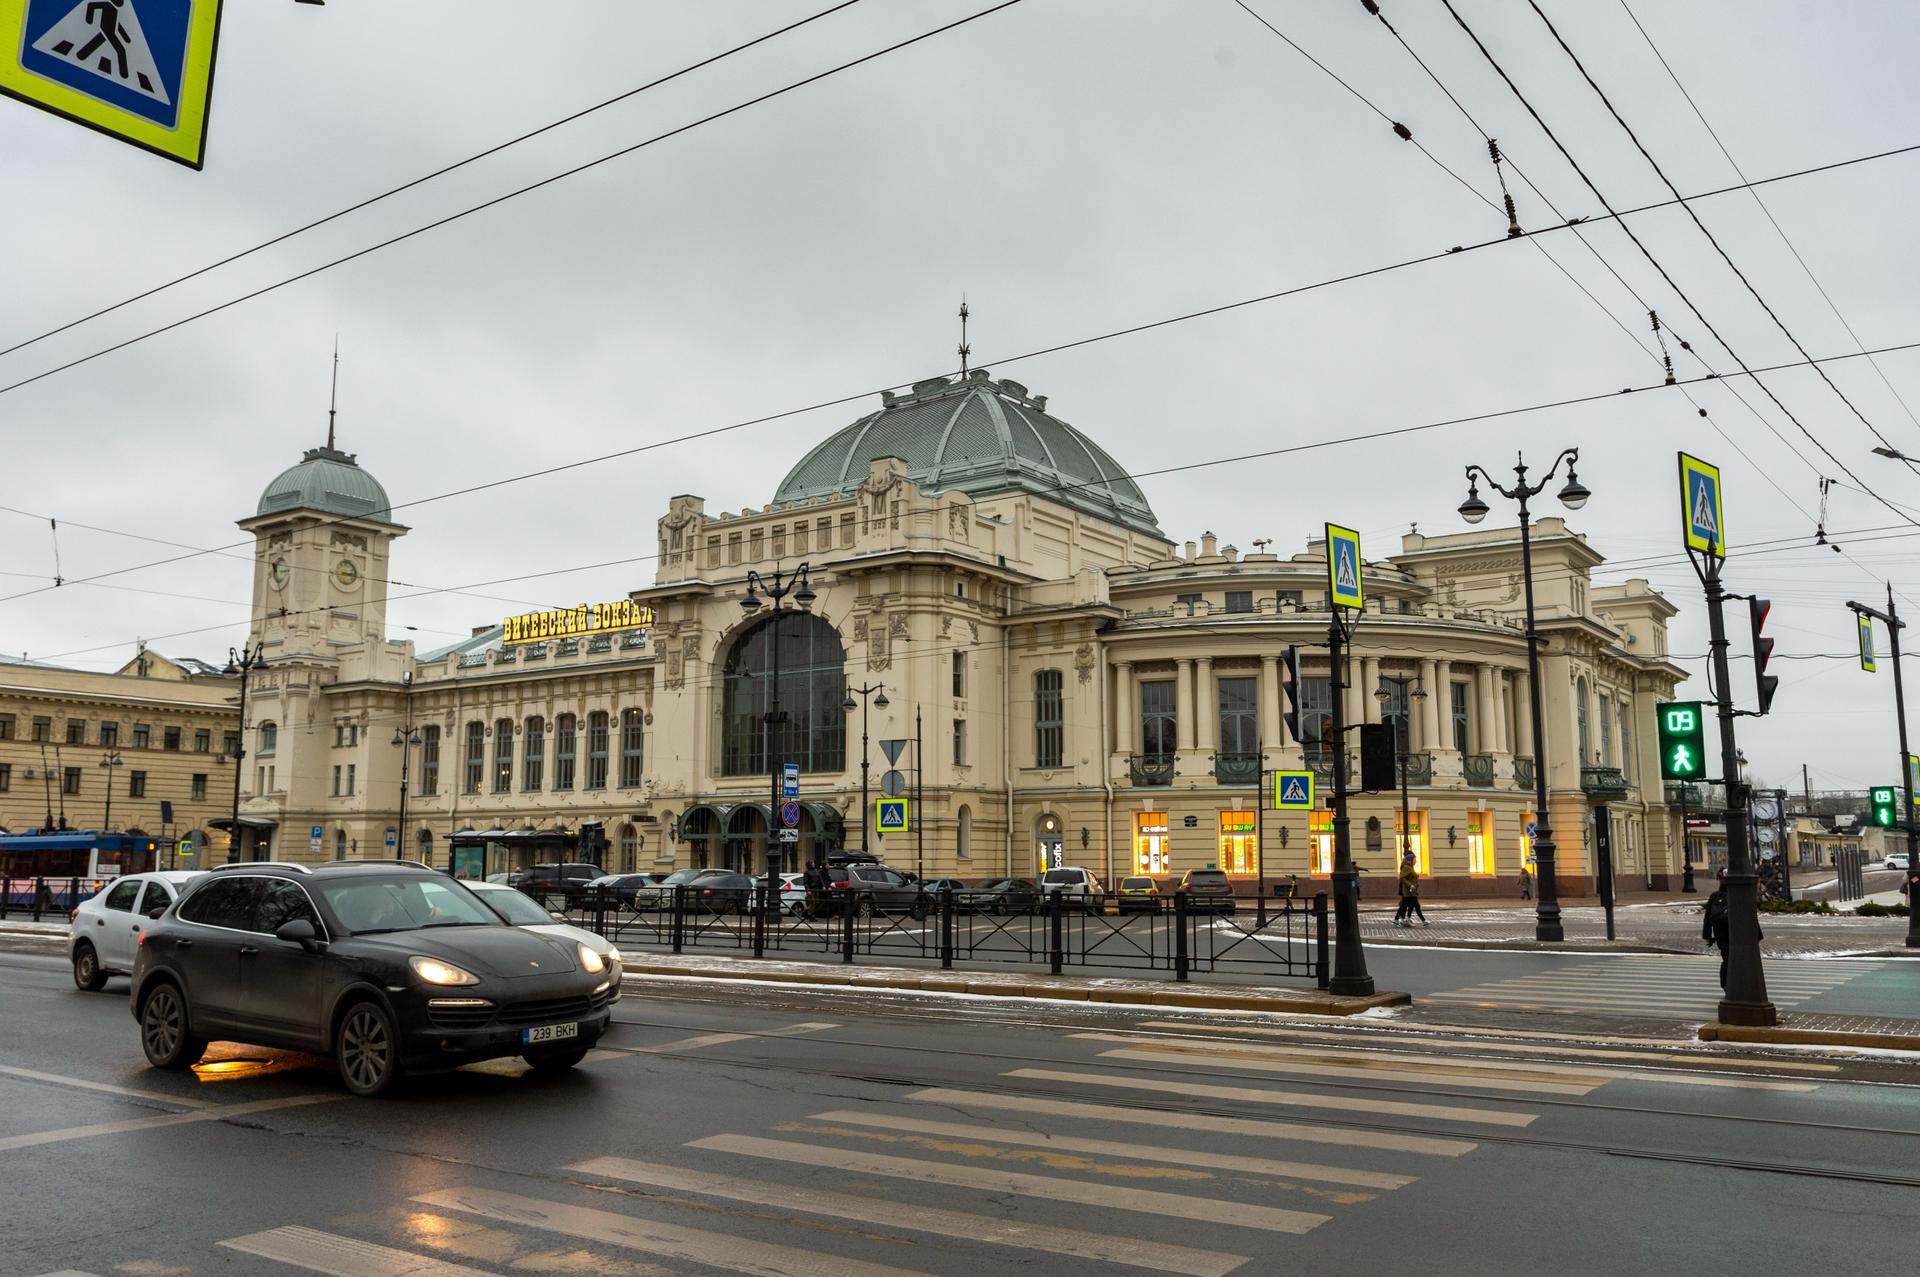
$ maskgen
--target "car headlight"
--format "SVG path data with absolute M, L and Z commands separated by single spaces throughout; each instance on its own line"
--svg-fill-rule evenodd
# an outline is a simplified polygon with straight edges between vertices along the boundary
M 606 969 L 606 964 L 599 954 L 584 944 L 577 945 L 577 951 L 582 968 L 589 973 L 600 973 Z
M 617 964 L 623 962 L 623 956 L 617 948 L 612 948 L 605 956 L 609 963 Z
M 465 986 L 479 983 L 478 978 L 471 973 L 451 964 L 434 958 L 422 956 L 411 956 L 408 963 L 415 975 L 425 983 L 437 986 Z

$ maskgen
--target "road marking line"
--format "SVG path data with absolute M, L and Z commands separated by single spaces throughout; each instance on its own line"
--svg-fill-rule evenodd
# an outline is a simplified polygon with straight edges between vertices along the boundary
M 1421 1136 L 1202 1114 L 1171 1113 L 1046 1098 L 933 1087 L 904 1097 L 910 1101 L 956 1106 L 971 1106 L 1175 1129 L 1185 1131 L 1200 1130 L 1300 1142 L 1381 1149 L 1447 1157 L 1463 1156 L 1477 1147 L 1474 1142 L 1443 1137 Z
M 1467 1086 L 1537 1095 L 1586 1096 L 1603 1084 L 1605 1080 L 1562 1082 L 1474 1075 L 1468 1068 L 1451 1077 L 1446 1070 L 1380 1067 L 1357 1061 L 1337 1066 L 1354 1076 L 1350 1078 L 1329 1077 L 1326 1066 L 1282 1059 L 1265 1058 L 1248 1051 L 1236 1052 L 1216 1047 L 1181 1048 L 1168 1043 L 1158 1049 L 1122 1048 L 1100 1052 L 1102 1058 L 1167 1064 L 1195 1064 L 1216 1063 L 1236 1069 L 1310 1077 L 1331 1084 L 1349 1080 L 1375 1080 Z
M 1217 1086 L 1199 1082 L 1175 1082 L 1070 1071 L 1028 1068 L 1010 1071 L 1003 1076 L 1130 1089 L 1194 1097 L 1280 1105 L 1325 1108 L 1340 1111 L 1412 1117 L 1510 1127 L 1524 1127 L 1532 1124 L 1539 1115 L 1469 1107 L 1381 1101 L 1246 1087 Z
M 220 1246 L 272 1261 L 337 1277 L 492 1277 L 491 1272 L 300 1226 L 287 1226 L 218 1242 Z
M 1308 1060 L 1333 1068 L 1366 1069 L 1372 1061 L 1445 1077 L 1459 1077 L 1476 1081 L 1486 1078 L 1557 1083 L 1568 1086 L 1590 1085 L 1590 1079 L 1614 1076 L 1603 1069 L 1527 1062 L 1482 1062 L 1475 1059 L 1450 1059 L 1443 1054 L 1396 1053 L 1374 1049 L 1343 1053 L 1327 1047 L 1289 1046 L 1257 1042 L 1231 1042 L 1213 1038 L 1175 1042 L 1162 1037 L 1087 1032 L 1070 1035 L 1077 1038 L 1120 1043 L 1132 1048 L 1162 1050 L 1188 1054 L 1224 1053 L 1228 1059 L 1281 1057 Z
M 700 1035 L 665 1044 L 653 1046 L 614 1048 L 635 1053 L 656 1054 L 694 1050 L 762 1037 L 779 1037 L 794 1036 L 832 1029 L 840 1026 L 831 1022 L 803 1022 L 778 1028 L 749 1033 L 729 1033 L 723 1032 Z
M 39 1277 L 98 1277 L 97 1274 L 68 1269 L 39 1275 Z
M 603 1243 L 758 1277 L 927 1277 L 913 1271 L 637 1218 L 592 1208 L 580 1207 L 478 1188 L 442 1190 L 414 1197 L 413 1201 L 440 1209 L 551 1231 L 576 1239 Z
M 85 1138 L 134 1132 L 202 1121 L 214 1121 L 266 1111 L 330 1102 L 345 1098 L 343 1094 L 315 1094 L 278 1099 L 223 1105 L 194 1111 L 113 1122 L 99 1123 L 0 1138 L 0 1152 Z
M 975 1124 L 945 1122 L 847 1110 L 814 1114 L 809 1120 L 923 1133 L 960 1139 L 1201 1167 L 1386 1190 L 1398 1189 L 1416 1181 L 1413 1176 L 1348 1169 L 1320 1164 L 1231 1155 L 1057 1135 L 1027 1130 L 1016 1131 Z
M 1332 1217 L 1325 1215 L 1179 1194 L 987 1168 L 957 1165 L 739 1135 L 720 1135 L 689 1142 L 688 1148 L 735 1153 L 772 1160 L 972 1189 L 993 1193 L 1008 1193 L 1110 1209 L 1302 1235 Z
M 1250 1261 L 1248 1257 L 989 1216 L 882 1200 L 866 1194 L 770 1184 L 763 1180 L 678 1168 L 615 1157 L 602 1157 L 568 1167 L 567 1171 L 678 1191 L 694 1192 L 771 1207 L 801 1211 L 885 1227 L 1023 1248 L 1195 1277 L 1222 1277 Z
M 213 1107 L 217 1102 L 121 1087 L 67 1076 L 11 1066 L 0 1066 L 0 1074 L 136 1099 L 140 1099 L 192 1108 Z

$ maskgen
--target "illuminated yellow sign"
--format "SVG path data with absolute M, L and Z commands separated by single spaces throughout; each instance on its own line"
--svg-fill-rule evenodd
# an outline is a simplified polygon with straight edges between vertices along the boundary
M 507 617 L 503 622 L 503 642 L 508 645 L 518 645 L 649 628 L 655 623 L 652 608 L 624 601 L 550 610 Z

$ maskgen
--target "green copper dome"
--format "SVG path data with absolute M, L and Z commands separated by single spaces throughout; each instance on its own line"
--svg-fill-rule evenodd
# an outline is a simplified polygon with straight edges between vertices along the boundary
M 256 512 L 261 516 L 300 509 L 385 523 L 392 523 L 390 500 L 381 484 L 369 473 L 358 466 L 356 457 L 326 446 L 307 450 L 301 462 L 280 474 L 262 493 Z
M 916 384 L 908 394 L 883 393 L 883 408 L 828 437 L 791 470 L 776 492 L 776 503 L 849 495 L 866 478 L 871 460 L 894 456 L 906 461 L 908 477 L 926 492 L 957 491 L 977 497 L 1025 490 L 1160 540 L 1165 538 L 1142 491 L 1105 451 L 1069 424 L 1045 412 L 1046 399 L 1009 380 L 993 380 L 986 370 L 975 370 L 959 379 L 938 378 Z

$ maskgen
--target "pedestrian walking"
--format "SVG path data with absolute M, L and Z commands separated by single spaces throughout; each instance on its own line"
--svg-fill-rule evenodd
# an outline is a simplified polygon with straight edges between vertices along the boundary
M 1723 869 L 1719 883 L 1706 901 L 1703 917 L 1702 932 L 1703 942 L 1710 947 L 1717 948 L 1720 954 L 1719 983 L 1724 993 L 1727 982 L 1728 957 L 1730 945 L 1730 929 Z
M 1394 919 L 1395 926 L 1411 927 L 1413 916 L 1417 914 L 1423 927 L 1430 926 L 1419 900 L 1419 876 L 1415 856 L 1411 851 L 1404 855 L 1398 874 L 1398 885 L 1400 900 Z
M 826 880 L 826 874 L 817 859 L 808 864 L 803 874 L 803 885 L 806 913 L 809 918 L 817 919 L 823 916 L 823 909 Z

